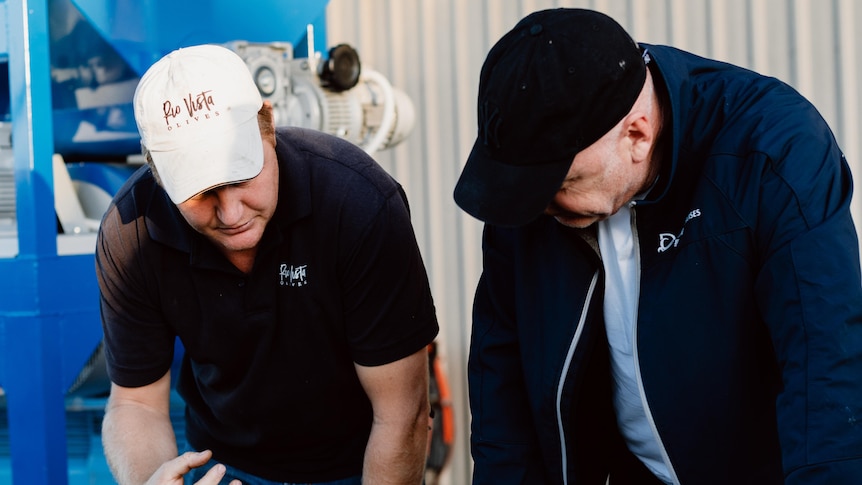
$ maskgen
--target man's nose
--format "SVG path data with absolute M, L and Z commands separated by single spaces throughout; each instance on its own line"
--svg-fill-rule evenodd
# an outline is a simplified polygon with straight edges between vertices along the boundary
M 218 219 L 226 226 L 232 226 L 241 221 L 243 211 L 243 207 L 240 190 L 233 186 L 227 185 L 216 190 L 217 200 L 217 205 L 216 207 Z
M 560 206 L 556 202 L 553 198 L 545 208 L 544 215 L 555 216 L 559 215 L 564 212 Z

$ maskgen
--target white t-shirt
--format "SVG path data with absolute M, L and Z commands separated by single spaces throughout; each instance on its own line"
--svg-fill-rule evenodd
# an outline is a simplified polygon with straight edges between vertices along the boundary
M 609 218 L 598 223 L 598 240 L 606 276 L 604 300 L 605 325 L 610 349 L 612 374 L 614 381 L 614 403 L 618 426 L 630 450 L 658 477 L 666 483 L 672 483 L 668 467 L 663 459 L 661 449 L 646 414 L 636 361 L 634 342 L 634 333 L 639 297 L 639 259 L 638 248 L 632 231 L 631 208 L 630 203 Z

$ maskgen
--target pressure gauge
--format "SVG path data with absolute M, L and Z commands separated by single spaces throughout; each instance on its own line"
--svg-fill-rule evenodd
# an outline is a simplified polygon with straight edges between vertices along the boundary
M 260 66 L 254 74 L 254 80 L 262 96 L 267 98 L 272 96 L 276 92 L 278 81 L 275 74 L 270 66 Z

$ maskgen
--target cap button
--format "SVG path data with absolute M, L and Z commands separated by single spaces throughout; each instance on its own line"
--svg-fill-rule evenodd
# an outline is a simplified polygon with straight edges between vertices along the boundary
M 536 24 L 532 26 L 530 30 L 530 34 L 535 36 L 542 32 L 543 28 L 541 24 Z

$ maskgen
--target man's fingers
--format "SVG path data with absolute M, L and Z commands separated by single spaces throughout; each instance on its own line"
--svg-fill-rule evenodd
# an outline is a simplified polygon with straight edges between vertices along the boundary
M 174 480 L 180 480 L 193 469 L 202 466 L 208 462 L 212 456 L 211 450 L 205 450 L 200 452 L 189 451 L 164 464 L 154 476 L 149 483 L 156 483 L 161 484 L 174 483 Z M 218 485 L 226 472 L 225 466 L 221 464 L 216 464 L 199 480 L 194 485 Z M 243 485 L 239 480 L 232 480 L 230 485 Z
M 183 474 L 188 473 L 191 469 L 199 467 L 207 463 L 212 456 L 212 452 L 209 450 L 205 450 L 200 452 L 189 451 L 182 454 L 179 461 L 183 463 L 185 469 L 180 473 Z
M 221 464 L 216 464 L 199 480 L 194 485 L 218 485 L 226 472 L 225 466 Z M 201 452 L 188 452 L 183 455 L 184 459 L 189 467 L 186 473 L 191 469 L 204 465 L 211 457 L 213 453 L 209 450 L 205 450 Z M 232 480 L 229 485 L 243 485 L 239 480 Z
M 195 485 L 218 485 L 223 476 L 225 475 L 226 469 L 223 464 L 217 464 L 210 469 L 199 481 L 195 482 Z M 231 485 L 239 485 L 239 482 L 235 480 L 231 482 Z
M 191 469 L 204 465 L 211 458 L 212 453 L 209 449 L 202 452 L 187 452 L 169 461 L 162 464 L 152 477 L 147 481 L 147 485 L 167 485 L 183 482 L 183 476 L 187 474 Z M 204 484 L 217 484 L 218 480 L 211 482 L 200 482 Z M 222 465 L 222 475 L 225 473 Z

